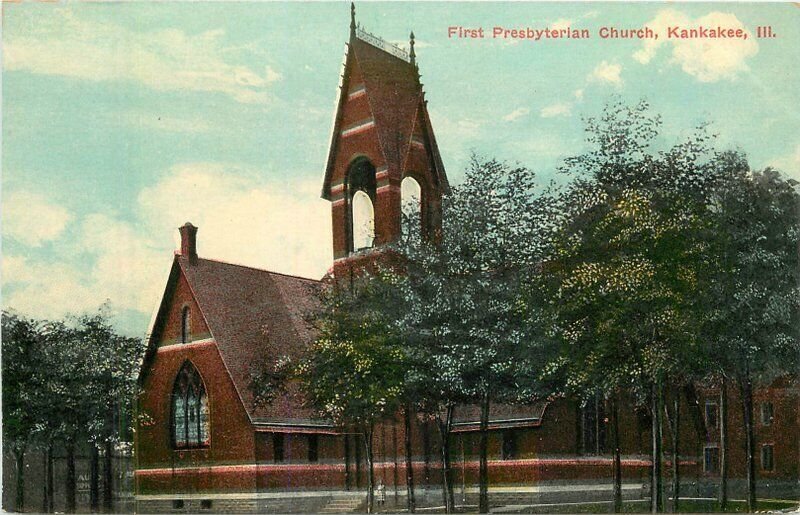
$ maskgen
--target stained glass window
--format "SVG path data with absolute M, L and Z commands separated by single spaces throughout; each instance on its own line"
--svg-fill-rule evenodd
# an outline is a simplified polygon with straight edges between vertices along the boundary
M 172 422 L 173 441 L 176 448 L 200 447 L 209 445 L 209 409 L 207 397 L 202 379 L 198 371 L 188 360 L 183 366 L 177 376 L 173 390 L 172 399 L 172 409 L 173 413 Z
M 174 418 L 173 422 L 174 426 L 174 434 L 175 445 L 178 447 L 184 447 L 186 444 L 186 428 L 185 424 L 186 412 L 186 405 L 185 400 L 182 396 L 174 397 Z

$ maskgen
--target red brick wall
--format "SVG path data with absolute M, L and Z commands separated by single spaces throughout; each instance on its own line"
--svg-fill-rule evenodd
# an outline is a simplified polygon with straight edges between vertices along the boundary
M 182 311 L 184 307 L 188 307 L 190 311 L 190 341 L 209 338 L 210 334 L 209 330 L 197 304 L 192 295 L 188 283 L 182 273 L 178 277 L 177 285 L 172 297 L 169 301 L 169 307 L 166 314 L 164 326 L 159 339 L 159 346 L 180 343 L 181 335 L 181 329 Z
M 376 128 L 373 127 L 362 132 L 345 137 L 337 134 L 336 150 L 333 172 L 330 179 L 332 186 L 344 182 L 350 165 L 357 157 L 366 157 L 377 170 L 386 165 L 377 134 Z M 340 125 L 340 131 L 355 123 L 366 120 L 372 116 L 367 96 L 363 94 L 352 99 L 347 98 L 348 92 L 364 84 L 356 61 L 351 55 L 350 60 L 349 82 L 341 93 L 344 98 L 342 117 Z M 346 256 L 348 252 L 347 237 L 347 223 L 348 201 L 332 204 L 332 218 L 334 259 Z M 343 193 L 331 195 L 332 201 L 347 196 Z M 379 223 L 380 218 L 376 211 L 376 233 L 380 234 Z
M 519 459 L 500 460 L 502 431 L 492 431 L 489 438 L 490 480 L 492 484 L 525 484 L 545 480 L 611 479 L 611 456 L 577 456 L 576 449 L 575 403 L 562 400 L 551 405 L 547 410 L 543 427 L 518 430 L 517 451 Z M 319 435 L 319 463 L 307 463 L 307 434 L 285 435 L 285 463 L 272 464 L 271 439 L 267 439 L 259 447 L 259 467 L 242 469 L 236 474 L 225 468 L 205 469 L 210 478 L 204 483 L 216 488 L 245 488 L 251 480 L 256 481 L 259 489 L 290 488 L 343 488 L 345 479 L 342 435 Z M 389 423 L 376 426 L 374 446 L 376 466 L 376 480 L 390 486 L 397 480 L 401 486 L 405 480 L 405 465 L 402 424 L 398 423 L 395 429 Z M 626 409 L 621 412 L 621 431 L 623 438 L 623 476 L 625 480 L 646 482 L 649 464 L 649 433 L 646 428 L 639 437 L 636 417 L 632 410 Z M 761 473 L 760 477 L 796 477 L 791 460 L 781 460 L 781 452 L 792 452 L 793 438 L 777 438 L 778 433 L 788 430 L 793 431 L 791 408 L 797 397 L 770 392 L 775 406 L 775 421 L 769 430 L 775 437 L 775 459 L 777 471 L 768 475 Z M 453 469 L 460 482 L 462 472 L 468 485 L 477 482 L 477 453 L 478 433 L 454 433 L 451 446 Z M 695 454 L 697 437 L 684 414 L 682 475 L 686 480 L 703 478 L 701 455 Z M 422 438 L 423 426 L 416 420 L 413 431 L 413 449 L 416 480 L 419 485 L 425 484 Z M 440 480 L 439 437 L 433 426 L 429 424 L 431 451 L 428 472 L 430 484 L 438 484 Z M 731 469 L 731 477 L 743 477 L 741 442 L 732 430 L 730 451 L 732 458 L 739 454 L 740 465 Z M 355 445 L 363 446 L 363 441 L 359 438 L 351 441 L 351 483 L 356 485 Z M 361 448 L 360 487 L 367 483 L 363 448 Z M 778 419 L 783 414 L 790 414 L 788 426 L 780 426 Z M 668 476 L 670 441 L 666 440 L 665 446 Z M 188 472 L 180 482 L 191 482 L 194 472 Z M 764 435 L 769 429 L 762 429 Z
M 214 342 L 207 341 L 198 343 L 161 345 L 144 379 L 138 407 L 140 419 L 137 430 L 136 457 L 138 469 L 171 469 L 219 464 L 255 463 L 254 435 L 250 422 Z M 171 395 L 176 377 L 185 360 L 190 360 L 202 377 L 208 398 L 210 414 L 210 447 L 199 449 L 173 450 L 171 439 Z M 208 488 L 227 488 L 234 485 L 251 490 L 256 485 L 232 474 L 219 478 L 200 473 L 170 474 L 140 474 L 137 479 L 138 491 L 144 493 L 151 491 L 191 491 Z M 186 282 L 180 279 L 169 313 L 180 309 L 190 298 Z M 180 317 L 170 316 L 164 334 L 179 334 Z M 192 307 L 193 327 L 205 327 L 195 303 L 189 302 Z

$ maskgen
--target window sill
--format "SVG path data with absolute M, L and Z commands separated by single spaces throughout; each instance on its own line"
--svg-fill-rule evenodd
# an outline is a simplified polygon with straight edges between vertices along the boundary
M 180 447 L 173 447 L 172 450 L 173 452 L 180 453 L 187 452 L 202 451 L 210 449 L 210 445 L 206 445 L 202 446 Z

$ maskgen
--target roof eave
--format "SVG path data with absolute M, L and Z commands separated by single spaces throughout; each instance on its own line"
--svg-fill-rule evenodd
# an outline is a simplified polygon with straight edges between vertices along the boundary
M 146 342 L 146 349 L 137 380 L 141 386 L 154 356 L 154 347 L 158 342 L 157 336 L 160 335 L 161 327 L 167 308 L 167 297 L 171 296 L 172 292 L 177 279 L 178 261 L 179 255 L 176 254 L 173 258 L 165 284 L 160 300 L 151 318 L 145 338 Z
M 343 93 L 349 81 L 348 70 L 348 65 L 351 48 L 350 43 L 346 43 L 342 62 L 338 88 L 337 89 L 337 97 L 335 101 L 336 108 L 331 127 L 330 141 L 321 198 L 330 201 L 330 182 L 334 166 L 336 149 L 337 137 L 341 123 L 343 106 L 346 97 Z

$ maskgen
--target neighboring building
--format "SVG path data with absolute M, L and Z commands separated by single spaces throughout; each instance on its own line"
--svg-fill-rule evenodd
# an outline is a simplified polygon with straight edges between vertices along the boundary
M 315 337 L 305 317 L 317 307 L 318 281 L 197 257 L 197 228 L 188 223 L 181 228 L 181 252 L 176 255 L 150 335 L 140 379 L 141 391 L 135 449 L 137 505 L 140 511 L 262 510 L 287 511 L 318 511 L 328 504 L 335 492 L 364 488 L 366 481 L 362 448 L 357 435 L 347 434 L 304 408 L 298 391 L 292 389 L 265 407 L 255 407 L 249 381 L 256 370 L 286 356 L 297 356 Z M 332 270 L 335 280 L 344 280 L 382 254 L 381 245 L 399 238 L 404 211 L 419 219 L 417 229 L 434 238 L 440 227 L 441 199 L 449 186 L 431 125 L 415 59 L 413 33 L 410 54 L 358 28 L 352 18 L 322 194 L 332 205 L 334 262 Z M 490 416 L 490 479 L 493 483 L 529 485 L 546 480 L 608 481 L 611 474 L 610 435 L 603 401 L 581 407 L 567 399 L 520 408 L 495 405 Z M 797 479 L 799 453 L 797 439 L 779 437 L 798 433 L 798 394 L 789 384 L 757 395 L 761 476 Z M 706 389 L 696 401 L 684 406 L 682 457 L 685 480 L 699 488 L 716 477 L 714 390 Z M 624 477 L 632 494 L 641 495 L 648 476 L 649 415 L 622 408 L 620 427 Z M 477 478 L 477 410 L 462 408 L 457 412 L 452 449 L 457 484 L 472 485 Z M 376 479 L 394 491 L 404 482 L 402 424 L 385 423 L 376 429 Z M 437 430 L 430 422 L 416 421 L 412 430 L 415 476 L 420 492 L 440 483 Z M 741 441 L 731 400 L 731 476 L 743 477 Z

